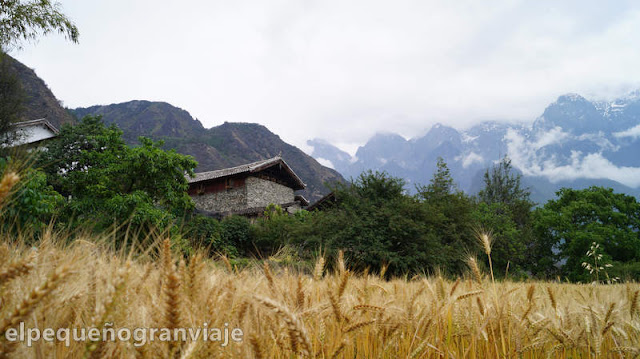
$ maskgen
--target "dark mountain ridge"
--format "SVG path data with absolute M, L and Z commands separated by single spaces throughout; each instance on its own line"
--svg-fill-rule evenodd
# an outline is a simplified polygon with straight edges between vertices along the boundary
M 155 140 L 164 140 L 166 148 L 173 148 L 180 153 L 192 155 L 198 162 L 197 172 L 227 168 L 276 156 L 280 154 L 307 185 L 307 189 L 300 192 L 308 199 L 312 201 L 320 198 L 329 191 L 324 183 L 344 181 L 342 176 L 336 171 L 321 165 L 313 158 L 296 147 L 285 142 L 277 135 L 268 130 L 265 126 L 254 123 L 236 123 L 226 122 L 221 125 L 206 129 L 201 122 L 195 119 L 186 111 L 166 103 L 135 100 L 124 103 L 73 109 L 72 112 L 78 119 L 87 115 L 100 115 L 106 124 L 116 124 L 124 133 L 125 140 L 131 145 L 135 145 L 139 136 L 149 137 Z
M 58 129 L 65 123 L 73 123 L 73 118 L 62 106 L 42 79 L 38 77 L 34 70 L 26 66 L 7 54 L 3 54 L 5 60 L 9 62 L 9 68 L 15 72 L 18 78 L 25 97 L 23 105 L 23 109 L 21 117 L 22 120 L 32 120 L 45 118 Z
M 74 123 L 74 118 L 81 118 L 87 115 L 100 115 L 106 124 L 114 124 L 123 130 L 123 137 L 128 144 L 136 146 L 139 135 L 165 141 L 165 148 L 174 148 L 177 152 L 193 156 L 199 163 L 197 171 L 205 171 L 231 167 L 272 157 L 280 154 L 308 186 L 301 194 L 312 201 L 321 197 L 329 191 L 324 184 L 344 180 L 339 173 L 322 165 L 299 149 L 285 142 L 262 125 L 246 123 L 227 123 L 208 129 L 190 115 L 187 111 L 163 102 L 155 102 L 138 100 L 117 104 L 94 106 L 69 110 L 65 110 L 42 79 L 38 77 L 34 71 L 6 54 L 11 67 L 16 73 L 21 83 L 26 96 L 23 117 L 26 120 L 46 118 L 59 129 L 64 123 Z

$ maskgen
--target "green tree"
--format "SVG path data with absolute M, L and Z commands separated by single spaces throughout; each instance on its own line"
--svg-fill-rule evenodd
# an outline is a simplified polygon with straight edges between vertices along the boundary
M 318 215 L 314 215 L 311 220 L 313 232 L 304 238 L 315 247 L 308 249 L 317 250 L 320 246 L 330 254 L 343 249 L 352 267 L 358 271 L 367 268 L 378 271 L 384 263 L 388 265 L 388 273 L 395 275 L 433 270 L 443 263 L 440 246 L 434 234 L 430 232 L 426 224 L 426 208 L 415 198 L 404 194 L 404 183 L 402 179 L 392 177 L 385 173 L 367 171 L 347 185 L 339 184 L 334 188 L 337 204 Z
M 46 181 L 46 176 L 42 171 L 34 169 L 27 169 L 20 172 L 20 179 L 14 191 L 9 198 L 0 209 L 1 226 L 3 230 L 20 232 L 35 236 L 38 236 L 45 227 L 53 220 L 55 216 L 64 204 L 64 200 L 62 196 L 53 189 Z M 9 166 L 8 161 L 4 159 L 0 159 L 0 178 Z
M 41 155 L 39 161 L 41 167 L 45 169 L 49 181 L 57 191 L 69 199 L 67 206 L 66 217 L 75 219 L 77 223 L 96 223 L 98 228 L 105 228 L 114 223 L 119 224 L 129 221 L 136 226 L 165 227 L 174 219 L 186 216 L 193 208 L 193 203 L 186 192 L 188 185 L 185 175 L 193 175 L 193 170 L 197 164 L 191 157 L 178 154 L 174 150 L 168 151 L 161 150 L 162 142 L 154 142 L 142 136 L 139 140 L 141 145 L 132 149 L 127 146 L 121 136 L 122 132 L 114 126 L 105 127 L 99 117 L 84 117 L 77 126 L 64 125 L 58 136 Z
M 444 270 L 451 273 L 459 274 L 466 270 L 466 256 L 475 251 L 477 244 L 474 239 L 472 214 L 474 203 L 465 193 L 457 189 L 448 167 L 443 159 L 439 158 L 437 164 L 437 170 L 427 186 L 416 186 L 417 198 L 424 204 L 426 216 L 425 220 L 428 226 L 439 240 L 443 248 L 443 252 L 446 257 Z
M 194 215 L 187 220 L 183 229 L 184 238 L 187 238 L 193 247 L 202 248 L 207 249 L 211 255 L 220 254 L 226 255 L 232 258 L 237 257 L 239 253 L 237 249 L 231 241 L 229 234 L 229 228 L 226 224 L 224 230 L 225 232 L 223 236 L 223 227 L 220 221 L 213 218 L 200 215 Z
M 254 224 L 252 236 L 253 238 L 253 246 L 259 256 L 271 255 L 281 247 L 289 245 L 294 234 L 293 228 L 296 224 L 296 219 L 283 210 L 279 205 L 269 204 L 265 210 L 262 217 L 258 218 Z
M 491 257 L 496 276 L 501 276 L 509 267 L 509 272 L 517 276 L 523 275 L 522 271 L 529 261 L 526 250 L 526 244 L 523 237 L 523 232 L 517 225 L 513 219 L 509 207 L 501 203 L 496 203 L 490 204 L 483 202 L 478 203 L 473 212 L 473 222 L 478 226 L 477 230 L 481 230 L 488 231 L 493 239 L 491 253 Z
M 421 185 L 417 185 L 416 188 L 418 196 L 424 199 L 427 198 L 435 200 L 442 200 L 448 197 L 452 193 L 456 191 L 456 187 L 453 179 L 451 176 L 450 171 L 446 163 L 442 157 L 438 157 L 437 162 L 437 168 L 428 186 Z
M 531 260 L 526 257 L 527 249 L 534 248 L 537 244 L 531 229 L 531 211 L 535 204 L 530 199 L 530 193 L 528 189 L 523 187 L 521 183 L 521 175 L 515 172 L 511 164 L 511 160 L 505 156 L 498 164 L 485 171 L 484 178 L 485 186 L 478 194 L 479 204 L 474 215 L 478 226 L 492 233 L 493 241 L 492 258 L 496 268 L 504 268 L 508 265 L 511 272 L 517 274 L 522 270 L 527 269 L 531 270 Z
M 0 45 L 4 51 L 10 48 L 20 48 L 23 41 L 33 41 L 42 35 L 46 35 L 52 32 L 57 32 L 62 34 L 69 40 L 77 43 L 79 35 L 79 31 L 72 21 L 61 12 L 61 7 L 59 3 L 48 0 L 34 0 L 30 1 L 12 0 L 0 0 Z
M 591 261 L 587 254 L 594 242 L 602 251 L 601 262 L 614 264 L 610 274 L 623 277 L 627 275 L 637 280 L 640 279 L 640 272 L 628 273 L 615 272 L 616 267 L 624 268 L 626 264 L 634 263 L 640 260 L 640 205 L 634 197 L 623 194 L 614 193 L 613 190 L 600 187 L 591 187 L 581 190 L 564 188 L 557 192 L 558 199 L 547 202 L 543 207 L 536 210 L 536 232 L 541 239 L 556 249 L 559 259 L 558 264 L 562 264 L 562 274 L 575 281 L 590 281 L 590 275 L 582 268 L 582 263 Z
M 251 241 L 252 237 L 251 231 L 251 222 L 246 217 L 235 215 L 224 218 L 221 222 L 221 238 L 224 243 L 228 243 L 235 247 L 238 254 L 246 255 L 252 252 L 253 248 Z
M 511 164 L 511 160 L 505 156 L 498 164 L 485 171 L 484 176 L 485 187 L 477 194 L 480 201 L 489 204 L 499 203 L 504 205 L 509 208 L 513 219 L 519 227 L 523 227 L 529 224 L 531 211 L 535 204 L 530 199 L 530 191 L 522 186 L 521 181 L 521 175 L 514 170 Z

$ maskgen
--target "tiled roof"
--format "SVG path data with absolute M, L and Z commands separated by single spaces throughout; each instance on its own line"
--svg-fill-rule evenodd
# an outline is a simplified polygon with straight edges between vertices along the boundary
M 236 175 L 246 173 L 256 173 L 276 165 L 281 165 L 281 167 L 291 178 L 295 185 L 294 189 L 299 190 L 304 189 L 306 186 L 298 176 L 293 171 L 282 158 L 281 156 L 276 156 L 276 157 L 247 164 L 230 168 L 205 172 L 195 173 L 195 177 L 187 177 L 188 182 L 189 184 Z
M 52 125 L 45 117 L 41 119 L 32 120 L 17 122 L 12 125 L 15 127 L 28 127 L 36 125 L 44 125 L 54 133 L 57 134 L 59 133 L 59 130 Z

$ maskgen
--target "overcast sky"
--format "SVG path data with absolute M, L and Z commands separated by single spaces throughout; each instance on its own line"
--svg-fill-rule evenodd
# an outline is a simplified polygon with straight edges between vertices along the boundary
M 106 1 L 62 0 L 63 12 L 74 20 L 80 31 L 80 44 L 73 44 L 54 34 L 11 54 L 42 76 L 57 97 L 69 107 L 116 103 L 137 99 L 165 101 L 188 111 L 208 128 L 229 121 L 262 123 L 286 141 L 308 151 L 305 141 L 318 136 L 352 152 L 376 132 L 397 132 L 408 138 L 422 134 L 437 121 L 460 129 L 486 119 L 531 121 L 541 114 L 545 106 L 564 93 L 575 92 L 590 98 L 610 98 L 640 87 L 640 4 L 632 1 L 429 1 L 376 1 L 235 0 L 219 1 L 112 0 Z

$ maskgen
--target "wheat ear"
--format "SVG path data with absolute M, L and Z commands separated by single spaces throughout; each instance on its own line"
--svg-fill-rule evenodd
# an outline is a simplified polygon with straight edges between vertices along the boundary
M 176 272 L 175 266 L 173 262 L 169 239 L 166 239 L 163 244 L 162 258 L 163 274 L 163 279 L 162 288 L 165 298 L 165 305 L 164 326 L 172 331 L 176 328 L 180 328 L 181 319 L 180 316 L 180 290 L 181 284 L 179 276 Z M 179 352 L 179 343 L 172 341 L 168 341 L 169 351 L 169 355 L 178 356 Z
M 325 264 L 325 260 L 324 257 L 320 256 L 316 261 L 314 271 L 314 279 L 315 281 L 319 281 L 323 276 Z
M 557 308 L 557 304 L 555 296 L 551 287 L 547 287 L 547 290 L 548 296 L 552 306 L 554 309 L 555 311 Z
M 258 336 L 254 334 L 252 334 L 249 339 L 250 344 L 254 354 L 255 359 L 261 359 L 266 358 L 266 357 L 263 350 L 262 345 Z
M 297 282 L 296 299 L 296 305 L 297 309 L 304 309 L 305 303 L 305 293 L 304 289 L 303 278 L 302 276 L 298 276 Z
M 35 256 L 33 252 L 29 256 L 17 262 L 11 264 L 4 270 L 0 274 L 0 285 L 3 285 L 8 282 L 16 278 L 27 274 L 33 269 L 34 265 L 34 260 Z
M 302 323 L 290 310 L 278 303 L 268 298 L 256 296 L 254 296 L 255 300 L 262 304 L 285 322 L 289 336 L 291 347 L 294 352 L 298 352 L 298 348 L 300 348 L 302 354 L 308 356 L 311 352 L 311 346 L 309 338 L 305 329 Z
M 33 312 L 40 302 L 59 286 L 69 274 L 69 267 L 64 266 L 60 268 L 50 275 L 42 285 L 33 289 L 29 295 L 19 304 L 16 307 L 11 314 L 4 319 L 0 324 L 0 337 L 4 337 L 5 333 L 8 329 L 16 326 Z M 11 343 L 0 342 L 0 358 L 6 358 L 10 353 L 14 351 L 17 346 L 17 342 L 9 342 Z
M 48 277 L 42 285 L 33 289 L 25 299 L 19 304 L 15 308 L 0 324 L 0 335 L 4 335 L 7 329 L 15 326 L 32 312 L 42 300 L 57 288 L 70 273 L 69 267 L 65 266 L 60 268 Z
M 479 285 L 482 285 L 482 276 L 480 270 L 478 266 L 477 259 L 473 256 L 468 258 L 467 262 L 474 276 L 474 278 Z
M 263 264 L 264 274 L 266 278 L 270 289 L 274 295 L 278 293 L 277 292 L 274 279 L 269 263 L 265 260 Z
M 631 294 L 629 309 L 630 316 L 633 318 L 638 309 L 638 302 L 639 294 L 640 290 L 635 290 L 637 291 L 634 291 L 632 295 Z
M 338 347 L 331 356 L 331 359 L 337 359 L 346 346 L 346 341 L 342 341 Z
M 0 181 L 0 205 L 4 201 L 11 191 L 14 186 L 19 182 L 20 176 L 16 173 L 12 171 L 12 172 L 5 173 Z

